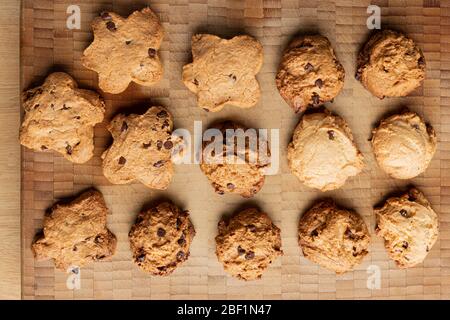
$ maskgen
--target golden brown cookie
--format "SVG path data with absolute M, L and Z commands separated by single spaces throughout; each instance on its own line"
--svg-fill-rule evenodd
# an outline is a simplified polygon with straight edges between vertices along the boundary
M 288 162 L 291 172 L 295 175 L 306 185 L 310 187 L 325 191 L 336 189 L 344 185 L 347 179 L 360 173 L 364 165 L 362 155 L 354 143 L 353 136 L 350 129 L 345 121 L 340 117 L 332 114 L 326 110 L 323 112 L 306 114 L 302 117 L 294 132 L 292 140 L 288 147 Z
M 190 246 L 195 235 L 195 230 L 190 220 L 188 211 L 183 211 L 173 204 L 169 202 L 163 202 L 156 206 L 140 213 L 137 218 L 129 233 L 130 247 L 133 254 L 133 262 L 138 265 L 140 269 L 151 274 L 163 276 L 171 274 L 180 264 L 187 260 L 190 254 Z
M 370 242 L 370 235 L 366 225 L 362 218 L 355 212 L 339 208 L 331 199 L 326 199 L 318 202 L 301 217 L 299 224 L 299 244 L 305 257 L 313 262 L 338 274 L 344 273 L 353 269 L 362 262 L 363 258 L 367 255 Z
M 85 67 L 98 73 L 99 79 L 99 87 L 106 92 L 116 94 L 125 91 L 130 83 L 134 82 L 144 86 L 150 86 L 156 83 L 162 78 L 163 68 L 157 52 L 161 45 L 164 33 L 163 28 L 156 14 L 148 7 L 141 10 L 133 12 L 128 18 L 124 18 L 112 12 L 102 12 L 100 16 L 93 20 L 92 25 L 94 36 L 94 42 L 84 51 L 81 62 Z
M 103 164 L 103 173 L 108 180 L 114 184 L 126 184 L 136 180 L 153 189 L 167 189 L 173 175 L 173 166 L 171 158 L 171 151 L 175 143 L 172 139 L 171 134 L 173 126 L 172 116 L 165 108 L 154 106 L 148 109 L 146 113 L 142 115 L 134 114 L 129 115 L 119 114 L 108 124 L 108 129 L 111 133 L 114 139 L 113 144 L 102 154 Z
M 38 235 L 32 246 L 33 252 L 37 260 L 53 259 L 56 268 L 66 272 L 70 266 L 82 267 L 91 261 L 101 261 L 109 258 L 115 253 L 116 245 L 116 237 L 107 229 L 106 224 L 108 209 L 101 193 L 94 190 L 90 190 L 85 192 L 72 201 L 66 204 L 58 203 L 54 205 L 44 218 L 43 227 L 43 233 Z
M 407 268 L 412 267 L 423 262 L 437 239 L 439 231 L 439 223 L 437 215 L 431 207 L 429 202 L 419 190 L 412 188 L 405 194 L 400 197 L 392 197 L 387 200 L 383 207 L 374 209 L 377 220 L 376 234 L 384 239 L 384 244 L 390 258 L 395 261 L 398 267 L 403 268 Z
M 28 148 L 38 151 L 53 150 L 61 154 L 67 159 L 75 163 L 84 163 L 92 158 L 94 147 L 94 126 L 103 120 L 105 109 L 104 103 L 100 96 L 94 91 L 79 89 L 74 79 L 66 73 L 57 72 L 50 74 L 42 85 L 24 92 L 22 96 L 22 103 L 25 114 L 20 130 L 20 143 Z
M 261 278 L 263 273 L 276 258 L 282 255 L 280 229 L 273 224 L 269 216 L 255 208 L 250 208 L 236 214 L 228 219 L 222 219 L 218 225 L 218 234 L 215 239 L 216 241 L 216 254 L 219 260 L 223 265 L 225 271 L 238 278 L 244 280 L 253 280 Z
M 360 81 L 366 89 L 370 91 L 373 95 L 379 98 L 390 97 L 399 97 L 406 96 L 419 86 L 425 78 L 425 58 L 420 48 L 415 44 L 413 40 L 400 33 L 389 30 L 383 30 L 374 34 L 365 45 L 359 54 L 357 62 L 357 66 L 356 79 Z
M 189 90 L 196 94 L 198 106 L 208 111 L 216 112 L 221 110 L 227 104 L 243 108 L 248 108 L 254 106 L 260 98 L 260 88 L 255 76 L 261 68 L 263 61 L 263 49 L 261 44 L 252 37 L 245 35 L 237 36 L 229 40 L 222 39 L 214 35 L 206 34 L 197 34 L 192 37 L 192 49 L 193 63 L 184 66 L 182 75 L 183 81 Z
M 285 50 L 282 58 L 276 78 L 276 85 L 281 95 L 290 106 L 297 112 L 305 111 L 310 106 L 316 107 L 334 99 L 339 94 L 342 89 L 344 84 L 345 72 L 343 67 L 337 59 L 329 41 L 326 37 L 319 35 L 306 35 L 294 39 Z
M 205 174 L 215 190 L 216 193 L 221 194 L 228 193 L 241 195 L 242 197 L 249 198 L 254 196 L 261 189 L 264 184 L 265 176 L 265 171 L 270 164 L 270 152 L 267 141 L 260 137 L 256 130 L 250 131 L 242 125 L 230 121 L 226 121 L 221 123 L 216 124 L 212 129 L 217 129 L 220 134 L 217 138 L 203 143 L 203 157 L 200 166 L 201 170 Z M 247 144 L 245 144 L 245 132 L 255 144 L 249 143 L 247 138 Z M 264 151 L 261 147 L 264 143 L 268 148 Z M 231 130 L 229 135 L 227 137 L 227 130 Z
M 416 113 L 410 112 L 399 113 L 381 121 L 379 127 L 373 130 L 372 146 L 375 157 L 380 167 L 393 178 L 402 179 L 410 179 L 415 177 L 425 171 L 434 155 L 436 150 L 437 140 L 435 132 L 432 127 L 426 124 Z

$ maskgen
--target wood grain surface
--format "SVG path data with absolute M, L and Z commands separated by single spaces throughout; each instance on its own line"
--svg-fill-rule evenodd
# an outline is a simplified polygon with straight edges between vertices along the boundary
M 125 16 L 148 5 L 159 15 L 166 32 L 160 53 L 165 67 L 164 79 L 154 87 L 148 88 L 132 85 L 121 95 L 104 94 L 107 105 L 106 120 L 95 129 L 95 157 L 85 165 L 76 165 L 51 152 L 22 151 L 22 297 L 28 299 L 252 299 L 256 298 L 275 299 L 450 299 L 450 5 L 450 1 L 396 0 L 362 1 L 342 0 L 330 1 L 298 0 L 179 0 L 175 1 L 111 0 L 84 0 L 72 1 L 24 0 L 22 11 L 22 89 L 41 82 L 51 70 L 60 70 L 70 73 L 83 87 L 97 89 L 96 74 L 85 69 L 79 61 L 82 53 L 92 40 L 90 21 L 103 10 L 112 10 Z M 167 192 L 155 192 L 138 183 L 124 186 L 112 185 L 102 176 L 100 155 L 110 143 L 110 137 L 104 126 L 117 111 L 160 103 L 169 108 L 175 119 L 175 127 L 193 130 L 195 120 L 202 121 L 204 128 L 216 120 L 226 118 L 236 120 L 249 127 L 280 129 L 280 169 L 278 174 L 267 177 L 265 185 L 255 198 L 249 201 L 233 196 L 218 196 L 195 164 L 176 166 L 173 182 Z M 318 32 L 328 37 L 346 71 L 346 80 L 343 92 L 328 108 L 346 119 L 365 158 L 366 165 L 363 173 L 348 181 L 343 188 L 323 194 L 303 186 L 289 171 L 286 158 L 286 148 L 298 119 L 278 94 L 274 80 L 282 50 L 293 36 L 298 33 Z M 66 274 L 55 270 L 51 261 L 36 262 L 29 247 L 36 232 L 40 230 L 45 209 L 59 199 L 76 193 L 91 186 L 98 188 L 104 195 L 110 210 L 108 225 L 118 238 L 118 250 L 112 261 L 92 264 L 82 269 L 81 290 L 69 291 L 66 287 Z M 181 82 L 181 67 L 191 60 L 191 36 L 198 32 L 206 32 L 225 37 L 246 33 L 256 37 L 264 45 L 264 65 L 258 77 L 262 90 L 261 101 L 253 108 L 246 110 L 229 107 L 218 113 L 207 113 L 197 108 L 195 98 Z M 423 50 L 427 61 L 427 77 L 423 85 L 408 97 L 379 100 L 371 96 L 354 78 L 356 55 L 370 33 L 366 25 L 367 8 L 371 3 L 381 7 L 383 28 L 393 28 L 404 32 L 415 40 Z M 373 239 L 369 256 L 354 271 L 338 276 L 311 263 L 303 257 L 297 243 L 297 225 L 299 216 L 319 197 L 331 196 L 340 204 L 354 209 L 362 215 L 372 231 Z M 147 203 L 160 198 L 169 198 L 182 207 L 190 210 L 197 232 L 188 262 L 168 277 L 161 278 L 145 275 L 132 263 L 127 234 L 139 210 Z M 372 208 L 390 193 L 404 190 L 413 183 L 425 193 L 440 217 L 440 237 L 423 264 L 407 270 L 398 269 L 387 257 L 382 241 L 373 234 L 375 223 Z M 284 256 L 275 261 L 260 281 L 244 282 L 229 277 L 215 258 L 215 238 L 219 216 L 249 205 L 257 205 L 269 214 L 282 231 Z M 437 131 L 439 141 L 438 150 L 427 171 L 415 179 L 404 181 L 391 179 L 376 166 L 369 142 L 372 128 L 386 115 L 406 106 L 422 115 Z M 81 9 L 81 30 L 66 30 L 67 6 L 77 4 Z M 381 273 L 381 288 L 368 290 L 367 283 L 370 268 L 378 268 Z
M 0 252 L 2 256 L 0 260 L 0 299 L 19 299 L 21 290 L 20 219 L 20 146 L 18 142 L 18 130 L 20 123 L 20 105 L 19 98 L 20 88 L 19 84 L 20 76 L 19 70 L 20 60 L 19 54 L 20 50 L 19 34 L 20 26 L 20 0 L 5 0 L 0 3 L 0 37 L 1 41 L 0 52 Z

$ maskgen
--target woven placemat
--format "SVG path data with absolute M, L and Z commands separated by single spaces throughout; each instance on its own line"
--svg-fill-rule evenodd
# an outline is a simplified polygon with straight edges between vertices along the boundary
M 330 1 L 296 0 L 178 0 L 174 1 L 110 0 L 24 0 L 22 11 L 22 89 L 42 82 L 48 73 L 55 70 L 68 72 L 85 88 L 97 89 L 96 75 L 82 66 L 79 58 L 92 39 L 90 21 L 102 11 L 109 10 L 125 16 L 148 5 L 158 14 L 167 33 L 160 52 L 165 68 L 164 78 L 158 85 L 148 88 L 132 85 L 121 95 L 105 95 L 107 110 L 105 122 L 95 128 L 95 157 L 86 164 L 80 165 L 70 163 L 55 153 L 34 152 L 24 148 L 22 154 L 22 296 L 27 299 L 325 299 L 393 298 L 430 299 L 450 298 L 450 26 L 450 3 L 446 1 L 399 0 L 361 1 L 342 0 Z M 173 182 L 166 192 L 153 191 L 140 184 L 122 186 L 109 184 L 102 174 L 100 156 L 111 140 L 104 126 L 117 111 L 140 105 L 165 105 L 175 117 L 175 127 L 193 130 L 195 120 L 202 121 L 204 127 L 218 119 L 234 119 L 252 128 L 280 128 L 280 169 L 278 175 L 268 176 L 261 192 L 250 201 L 234 196 L 216 195 L 197 165 L 180 165 L 176 167 Z M 366 166 L 363 173 L 348 181 L 342 189 L 322 194 L 304 186 L 288 170 L 285 150 L 298 119 L 278 94 L 274 80 L 282 49 L 297 32 L 318 32 L 328 37 L 346 71 L 345 89 L 329 108 L 346 119 L 365 158 Z M 381 240 L 374 235 L 370 253 L 355 271 L 338 276 L 304 259 L 297 244 L 297 225 L 299 217 L 316 199 L 325 195 L 334 197 L 338 203 L 356 210 L 362 215 L 373 233 L 374 226 L 373 205 L 379 203 L 386 194 L 404 189 L 412 183 L 425 193 L 440 217 L 440 237 L 423 264 L 407 270 L 400 270 L 388 259 Z M 118 249 L 112 261 L 92 264 L 82 269 L 80 290 L 67 290 L 66 285 L 67 274 L 55 270 L 51 261 L 35 262 L 30 248 L 34 235 L 41 227 L 45 209 L 58 199 L 75 194 L 92 185 L 104 194 L 109 209 L 108 226 L 118 237 Z M 191 35 L 198 32 L 208 32 L 224 37 L 247 33 L 261 41 L 264 47 L 264 64 L 258 77 L 262 90 L 262 98 L 256 107 L 245 110 L 229 107 L 218 113 L 207 113 L 196 107 L 195 98 L 181 82 L 181 67 L 191 60 Z M 414 39 L 423 50 L 427 61 L 427 78 L 422 86 L 409 97 L 379 100 L 371 96 L 353 77 L 357 52 L 370 33 L 366 25 L 367 8 L 371 3 L 381 8 L 383 28 L 390 27 L 404 32 Z M 145 204 L 161 197 L 169 198 L 182 207 L 190 210 L 197 232 L 188 261 L 170 276 L 161 278 L 144 274 L 132 263 L 127 234 L 136 214 Z M 282 231 L 284 256 L 275 261 L 260 281 L 244 282 L 226 275 L 214 254 L 217 223 L 220 216 L 249 204 L 257 205 L 269 214 Z M 368 141 L 372 129 L 385 114 L 405 106 L 419 113 L 434 126 L 439 138 L 438 150 L 426 173 L 410 181 L 392 180 L 377 167 Z M 67 30 L 66 23 L 68 6 L 74 4 L 81 8 L 81 30 Z M 382 287 L 368 290 L 367 282 L 372 270 L 380 270 Z

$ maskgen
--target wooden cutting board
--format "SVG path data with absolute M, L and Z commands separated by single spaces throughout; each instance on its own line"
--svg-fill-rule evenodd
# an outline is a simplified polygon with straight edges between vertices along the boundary
M 80 57 L 92 39 L 90 21 L 103 10 L 114 11 L 125 16 L 148 5 L 159 15 L 166 32 L 161 51 L 165 72 L 163 80 L 155 87 L 147 88 L 131 85 L 126 92 L 118 95 L 104 94 L 107 106 L 105 122 L 95 128 L 95 157 L 85 165 L 72 164 L 57 154 L 36 152 L 22 148 L 22 296 L 26 299 L 280 299 L 450 298 L 450 18 L 450 1 L 394 0 L 369 1 L 257 0 L 238 1 L 198 0 L 158 1 L 126 0 L 80 0 L 76 1 L 24 0 L 22 8 L 21 67 L 22 90 L 41 82 L 48 73 L 55 70 L 68 72 L 85 88 L 97 89 L 96 74 L 81 66 Z M 175 117 L 175 127 L 193 130 L 194 121 L 202 121 L 204 127 L 218 119 L 238 120 L 249 127 L 280 129 L 280 168 L 277 175 L 268 176 L 261 192 L 251 200 L 215 194 L 197 165 L 178 165 L 170 188 L 164 192 L 153 191 L 138 183 L 124 186 L 112 185 L 102 176 L 100 156 L 111 140 L 104 126 L 117 111 L 156 104 L 167 106 Z M 299 116 L 294 114 L 278 94 L 274 80 L 281 52 L 291 37 L 300 32 L 319 32 L 329 38 L 347 74 L 344 91 L 327 107 L 347 120 L 364 155 L 366 165 L 363 173 L 348 181 L 343 188 L 323 194 L 304 186 L 288 170 L 286 156 L 286 148 Z M 42 226 L 44 210 L 57 200 L 92 186 L 98 188 L 104 195 L 110 210 L 108 225 L 118 238 L 118 249 L 112 261 L 92 264 L 82 269 L 80 290 L 66 289 L 67 274 L 55 270 L 51 261 L 35 262 L 30 247 L 34 235 Z M 190 38 L 196 32 L 206 32 L 225 37 L 246 33 L 256 37 L 264 45 L 264 64 L 258 76 L 263 96 L 256 107 L 246 110 L 229 107 L 218 113 L 207 113 L 196 107 L 195 98 L 181 82 L 181 67 L 190 61 Z M 427 61 L 427 80 L 410 97 L 379 100 L 371 96 L 354 78 L 356 54 L 370 32 L 366 26 L 367 8 L 371 3 L 381 7 L 383 28 L 393 28 L 404 32 L 414 39 L 423 50 Z M 370 253 L 355 271 L 338 276 L 311 263 L 303 257 L 297 244 L 297 225 L 299 217 L 315 200 L 324 196 L 334 197 L 339 204 L 354 209 L 362 215 L 372 231 L 373 237 Z M 182 207 L 190 210 L 197 234 L 192 246 L 190 260 L 168 277 L 152 277 L 139 271 L 131 261 L 127 233 L 138 211 L 147 203 L 160 198 L 169 198 Z M 381 240 L 373 234 L 374 222 L 372 207 L 390 193 L 403 190 L 412 183 L 425 193 L 440 217 L 440 238 L 423 264 L 409 270 L 400 270 L 388 259 Z M 259 281 L 243 282 L 226 275 L 214 254 L 217 223 L 220 216 L 247 205 L 257 205 L 269 214 L 282 231 L 284 256 L 275 261 Z M 438 150 L 428 170 L 421 176 L 409 181 L 392 180 L 377 167 L 368 141 L 372 129 L 384 115 L 398 110 L 405 106 L 419 113 L 434 126 L 439 138 Z M 81 10 L 81 30 L 68 30 L 66 25 L 68 5 L 77 4 Z M 368 289 L 367 282 L 372 270 L 380 270 L 382 285 L 377 289 Z

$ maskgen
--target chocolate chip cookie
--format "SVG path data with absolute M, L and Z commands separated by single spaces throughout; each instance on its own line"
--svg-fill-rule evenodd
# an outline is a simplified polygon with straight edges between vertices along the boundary
M 39 151 L 53 150 L 61 154 L 70 161 L 76 163 L 84 163 L 92 158 L 94 147 L 94 126 L 102 121 L 104 117 L 105 107 L 104 103 L 100 96 L 94 91 L 79 89 L 74 79 L 66 73 L 57 72 L 50 74 L 42 85 L 24 92 L 22 96 L 22 103 L 25 113 L 20 130 L 20 143 L 28 148 Z
M 148 109 L 146 113 L 142 115 L 134 114 L 128 115 L 120 114 L 114 117 L 108 126 L 114 140 L 112 145 L 102 155 L 103 162 L 102 166 L 104 175 L 112 184 L 126 184 L 136 180 L 153 189 L 167 189 L 173 175 L 173 166 L 171 158 L 172 149 L 176 141 L 172 139 L 171 133 L 173 126 L 172 116 L 164 107 L 154 106 Z
M 241 125 L 230 121 L 226 121 L 217 124 L 210 129 L 215 129 L 216 135 L 209 141 L 203 143 L 202 161 L 200 165 L 201 170 L 205 174 L 215 190 L 215 192 L 221 195 L 227 193 L 240 195 L 246 198 L 252 197 L 261 189 L 264 184 L 265 176 L 265 171 L 270 164 L 270 152 L 267 141 L 262 138 L 255 129 L 248 129 Z
M 425 73 L 426 65 L 424 56 L 420 48 L 415 44 L 413 40 L 398 32 L 387 30 L 383 30 L 374 34 L 365 45 L 359 54 L 357 61 L 357 66 L 356 79 L 360 81 L 366 89 L 370 91 L 373 95 L 379 98 L 390 97 L 401 97 L 409 94 L 421 84 L 425 77 Z
M 37 260 L 53 259 L 56 268 L 65 271 L 74 266 L 81 267 L 92 261 L 101 261 L 109 258 L 115 253 L 116 247 L 116 237 L 107 229 L 106 224 L 108 209 L 101 193 L 94 190 L 88 190 L 74 200 L 66 204 L 60 203 L 55 204 L 49 211 L 44 218 L 43 226 L 43 233 L 37 235 L 36 239 L 32 245 L 33 254 Z
M 310 187 L 325 191 L 337 189 L 344 185 L 347 179 L 360 173 L 363 167 L 363 156 L 355 145 L 351 131 L 344 119 L 325 110 L 324 112 L 320 112 L 309 114 L 305 114 L 301 119 L 294 132 L 292 140 L 288 147 L 288 164 L 291 171 L 296 176 L 306 185 Z
M 383 207 L 374 209 L 377 220 L 376 234 L 384 239 L 384 244 L 390 258 L 395 261 L 398 267 L 403 268 L 408 268 L 416 265 L 422 263 L 437 240 L 439 231 L 439 223 L 437 215 L 424 195 L 419 190 L 412 188 L 405 194 L 399 197 L 392 197 L 387 200 Z
M 169 202 L 163 202 L 156 206 L 140 213 L 137 218 L 129 233 L 130 247 L 133 254 L 133 262 L 143 271 L 156 275 L 163 276 L 171 274 L 180 264 L 187 260 L 190 254 L 190 246 L 195 235 L 195 230 L 190 220 L 188 211 L 183 211 L 173 204 Z
M 220 38 L 214 35 L 206 34 L 197 34 L 192 37 L 192 49 L 193 63 L 184 66 L 182 75 L 183 81 L 188 89 L 197 95 L 197 102 L 199 107 L 212 112 L 220 111 L 227 104 L 243 108 L 248 108 L 254 106 L 260 98 L 260 88 L 255 76 L 261 68 L 263 61 L 263 47 L 256 39 L 246 35 L 237 36 L 229 40 Z
M 218 234 L 215 239 L 216 241 L 216 253 L 218 260 L 222 263 L 225 270 L 233 276 L 243 280 L 253 280 L 261 278 L 263 273 L 276 258 L 282 255 L 280 229 L 273 224 L 269 216 L 256 208 L 250 208 L 236 214 L 228 219 L 222 219 L 218 225 Z
M 163 28 L 156 14 L 148 7 L 134 12 L 126 19 L 113 12 L 102 12 L 99 17 L 95 18 L 92 23 L 92 27 L 94 35 L 94 42 L 84 51 L 81 61 L 85 67 L 98 73 L 99 81 L 99 87 L 106 92 L 116 94 L 125 91 L 130 83 L 134 82 L 144 86 L 152 86 L 162 78 L 163 68 L 158 53 L 164 34 Z
M 373 130 L 372 146 L 375 157 L 380 167 L 393 178 L 402 179 L 410 179 L 415 177 L 425 171 L 434 155 L 436 150 L 437 140 L 435 132 L 431 126 L 426 124 L 416 113 L 407 111 L 403 113 L 391 116 L 381 122 L 379 126 Z
M 366 225 L 362 218 L 355 212 L 337 207 L 335 203 L 330 199 L 325 199 L 317 203 L 302 216 L 299 223 L 298 236 L 299 234 L 299 244 L 305 257 L 313 262 L 338 274 L 344 273 L 353 269 L 362 262 L 363 258 L 367 255 L 370 242 L 370 236 Z
M 343 67 L 336 56 L 330 42 L 326 37 L 319 35 L 305 35 L 294 39 L 285 50 L 276 77 L 276 85 L 281 95 L 296 113 L 304 111 L 309 107 L 316 107 L 334 99 L 339 94 L 342 89 L 344 84 L 345 72 Z

